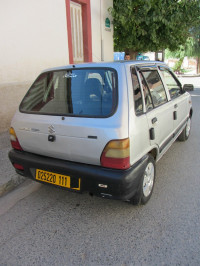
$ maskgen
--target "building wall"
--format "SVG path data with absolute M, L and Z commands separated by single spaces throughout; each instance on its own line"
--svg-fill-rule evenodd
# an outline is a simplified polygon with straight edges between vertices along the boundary
M 69 60 L 68 55 L 67 28 L 66 23 L 66 9 L 64 0 L 19 0 L 15 1 L 11 0 L 0 0 L 0 34 L 1 38 L 0 47 L 0 119 L 0 132 L 7 130 L 9 127 L 11 119 L 21 100 L 27 90 L 40 71 L 46 68 L 54 66 L 68 64 Z
M 108 8 L 113 6 L 113 0 L 91 0 L 91 8 L 92 12 L 91 13 L 92 35 L 92 52 L 93 62 L 106 61 L 113 61 L 113 51 L 114 53 L 113 46 L 113 28 L 112 19 L 108 11 Z M 106 28 L 105 26 L 105 22 L 106 18 L 109 18 L 111 22 L 110 29 Z
M 0 82 L 3 83 L 18 82 L 30 80 L 33 80 L 40 71 L 45 68 L 57 65 L 68 64 L 68 55 L 66 21 L 66 17 L 65 0 L 19 0 L 15 1 L 11 0 L 1 0 L 0 5 L 0 32 L 1 36 L 0 49 L 0 56 L 1 60 L 0 65 Z
M 11 0 L 0 0 L 0 34 L 1 38 L 0 47 L 0 119 L 0 132 L 6 131 L 9 127 L 11 119 L 19 105 L 20 102 L 26 92 L 39 73 L 44 69 L 56 66 L 65 65 L 69 64 L 69 57 L 66 10 L 66 4 L 65 0 L 19 0 L 15 1 Z M 112 4 L 113 0 L 91 0 L 91 6 L 92 40 L 92 60 L 95 62 L 103 60 L 108 61 L 113 59 L 113 29 L 112 24 L 110 31 L 105 31 L 105 18 L 110 17 L 107 10 Z

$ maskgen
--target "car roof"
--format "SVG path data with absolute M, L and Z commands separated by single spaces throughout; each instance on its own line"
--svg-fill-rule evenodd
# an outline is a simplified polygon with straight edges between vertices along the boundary
M 93 62 L 77 64 L 71 64 L 63 66 L 50 68 L 43 71 L 41 72 L 54 71 L 68 69 L 75 68 L 73 69 L 80 68 L 92 68 L 105 67 L 109 67 L 109 68 L 113 67 L 113 68 L 117 67 L 117 65 L 138 65 L 156 65 L 154 64 L 161 65 L 167 65 L 163 62 L 159 61 L 138 60 L 118 60 L 120 61 L 102 62 Z

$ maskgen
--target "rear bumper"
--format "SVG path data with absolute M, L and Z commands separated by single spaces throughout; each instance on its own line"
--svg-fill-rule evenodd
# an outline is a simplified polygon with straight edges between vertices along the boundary
M 26 152 L 11 150 L 9 153 L 9 158 L 12 164 L 18 164 L 23 166 L 25 170 L 16 170 L 19 174 L 33 179 L 35 180 L 36 169 L 41 169 L 47 171 L 69 176 L 73 179 L 74 178 L 81 178 L 81 192 L 86 191 L 98 196 L 116 199 L 129 200 L 136 192 L 140 183 L 140 180 L 144 172 L 147 162 L 147 156 L 145 156 L 130 168 L 127 170 L 119 170 L 104 168 L 100 166 L 96 166 L 62 160 L 38 155 Z M 107 188 L 99 186 L 99 184 L 107 185 Z

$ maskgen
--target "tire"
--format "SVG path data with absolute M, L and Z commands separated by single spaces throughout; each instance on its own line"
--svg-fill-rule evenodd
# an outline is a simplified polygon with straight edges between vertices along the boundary
M 181 141 L 186 141 L 189 137 L 191 129 L 191 118 L 189 117 L 188 119 L 185 127 L 181 133 L 178 137 L 178 140 Z
M 134 205 L 137 205 L 142 204 L 142 205 L 146 204 L 149 200 L 152 194 L 154 186 L 155 180 L 156 170 L 155 165 L 155 161 L 152 155 L 149 154 L 148 157 L 147 164 L 144 171 L 143 175 L 142 175 L 138 190 L 134 196 L 130 199 L 130 203 Z

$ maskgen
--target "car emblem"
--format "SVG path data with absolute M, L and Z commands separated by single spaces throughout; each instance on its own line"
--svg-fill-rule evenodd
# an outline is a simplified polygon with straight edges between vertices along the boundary
M 54 134 L 55 132 L 54 126 L 52 125 L 51 124 L 48 128 L 49 135 L 50 134 Z

